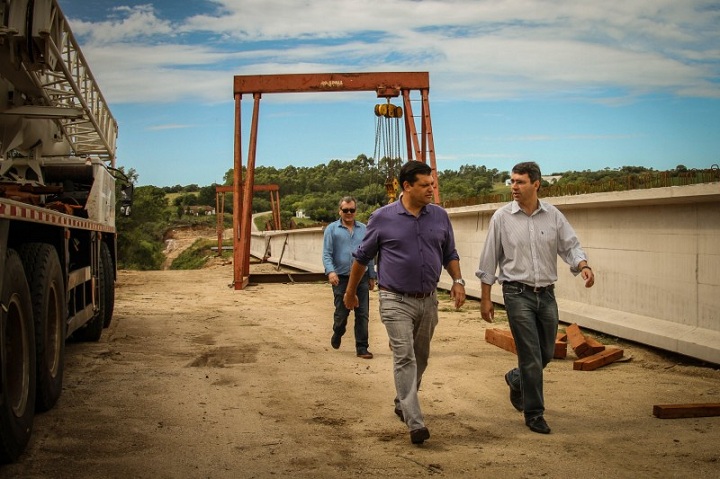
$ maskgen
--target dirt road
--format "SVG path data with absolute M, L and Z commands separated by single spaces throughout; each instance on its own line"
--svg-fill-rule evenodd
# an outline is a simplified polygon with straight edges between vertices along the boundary
M 558 477 L 615 478 L 719 477 L 720 473 L 720 417 L 666 420 L 652 417 L 652 404 L 703 402 L 720 402 L 720 370 L 687 364 L 631 344 L 619 344 L 632 359 L 591 372 L 573 371 L 573 354 L 548 366 L 546 377 L 546 417 L 554 432 L 548 436 L 531 433 L 510 403 L 502 374 L 515 363 L 515 356 L 484 341 L 485 327 L 508 327 L 501 321 L 491 326 L 480 321 L 476 301 L 456 313 L 445 298 L 440 304 L 441 316 L 421 394 L 421 402 L 432 437 L 423 446 L 411 446 L 405 426 L 393 415 L 391 361 L 385 331 L 379 320 L 376 295 L 371 297 L 371 361 L 355 358 L 351 331 L 338 352 L 329 346 L 332 311 L 331 290 L 327 284 L 259 285 L 237 292 L 227 286 L 232 280 L 232 265 L 197 271 L 120 272 L 114 321 L 99 343 L 68 345 L 64 392 L 56 408 L 36 418 L 34 434 L 28 449 L 18 463 L 0 467 L 1 478 L 248 478 L 475 477 L 504 478 Z

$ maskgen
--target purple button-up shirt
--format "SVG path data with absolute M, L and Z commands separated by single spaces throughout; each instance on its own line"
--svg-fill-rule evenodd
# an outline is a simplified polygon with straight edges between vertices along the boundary
M 376 210 L 371 214 L 364 239 L 358 248 L 353 252 L 353 256 L 359 263 L 366 265 L 377 255 L 376 267 L 379 285 L 394 291 L 404 293 L 429 293 L 436 289 L 442 270 L 450 261 L 459 259 L 455 246 L 453 230 L 449 217 L 444 209 L 434 204 L 429 204 L 422 209 L 420 215 L 416 217 L 407 211 L 399 200 Z

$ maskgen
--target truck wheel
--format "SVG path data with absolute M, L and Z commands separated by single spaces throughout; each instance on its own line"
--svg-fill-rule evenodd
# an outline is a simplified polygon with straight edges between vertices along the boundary
M 21 260 L 16 252 L 10 248 L 6 254 L 2 288 L 0 295 L 0 389 L 0 463 L 13 462 L 23 452 L 30 438 L 34 416 L 36 380 L 34 333 L 31 299 Z
M 75 340 L 89 342 L 96 342 L 100 340 L 102 333 L 108 308 L 108 276 L 107 271 L 112 268 L 112 261 L 110 257 L 110 265 L 107 264 L 108 258 L 102 252 L 104 244 L 102 244 L 97 275 L 98 278 L 96 294 L 98 299 L 98 309 L 95 315 L 82 327 L 75 332 L 71 337 Z
M 54 247 L 45 243 L 27 243 L 18 250 L 23 263 L 31 295 L 35 332 L 37 380 L 36 403 L 36 412 L 43 412 L 53 408 L 61 393 L 63 380 L 66 321 L 66 300 L 64 280 L 58 255 Z
M 101 265 L 105 265 L 103 267 L 105 279 L 105 297 L 104 320 L 103 326 L 106 328 L 111 324 L 114 310 L 115 292 L 115 270 L 110 250 L 107 244 L 103 242 L 101 248 Z

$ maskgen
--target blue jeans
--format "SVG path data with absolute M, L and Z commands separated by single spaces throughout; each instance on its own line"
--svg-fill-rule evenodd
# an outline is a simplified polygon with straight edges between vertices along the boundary
M 357 353 L 363 353 L 368 350 L 369 342 L 368 333 L 369 311 L 369 277 L 366 272 L 357 287 L 357 294 L 359 301 L 358 307 L 354 309 L 355 320 L 354 329 Z M 343 299 L 347 287 L 349 276 L 339 276 L 339 284 L 332 286 L 334 297 L 334 306 L 335 304 L 333 331 L 336 336 L 341 337 L 345 334 L 350 310 L 345 307 Z
M 516 345 L 519 366 L 510 371 L 509 376 L 510 384 L 513 389 L 523 391 L 525 421 L 544 415 L 543 369 L 553 358 L 558 327 L 559 316 L 553 288 L 536 293 L 528 286 L 504 283 L 502 286 L 505 305 L 511 331 Z
M 427 368 L 430 352 L 430 345 L 438 319 L 438 301 L 435 293 L 425 298 L 418 299 L 383 290 L 379 291 L 381 319 L 386 328 L 393 354 L 393 370 L 396 392 L 395 407 L 401 410 L 406 423 L 410 431 L 424 427 L 424 419 L 419 405 L 418 393 L 424 372 Z

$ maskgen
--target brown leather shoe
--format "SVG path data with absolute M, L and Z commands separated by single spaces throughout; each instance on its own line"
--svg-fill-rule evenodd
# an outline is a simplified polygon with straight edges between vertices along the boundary
M 364 359 L 371 359 L 374 357 L 372 353 L 366 350 L 364 351 L 359 351 L 356 356 Z

